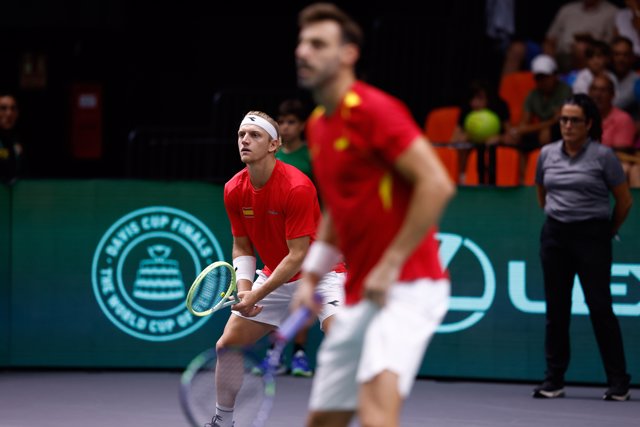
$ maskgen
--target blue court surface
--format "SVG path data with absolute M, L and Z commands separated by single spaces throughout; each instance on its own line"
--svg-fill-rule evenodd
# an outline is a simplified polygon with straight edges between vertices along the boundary
M 0 371 L 0 427 L 46 426 L 50 427 L 103 426 L 129 427 L 189 427 L 178 402 L 178 388 L 180 372 L 154 371 L 18 371 Z M 640 426 L 640 389 L 632 389 L 632 399 L 626 402 L 602 402 L 603 387 L 566 386 L 567 398 L 551 400 L 540 400 L 529 397 L 534 384 L 524 384 L 430 380 L 422 379 L 417 381 L 403 411 L 402 426 L 411 427 L 434 426 L 438 427 L 501 426 L 517 427 L 560 426 L 567 427 Z M 284 376 L 278 377 L 277 399 L 268 425 L 274 427 L 288 427 L 303 426 L 311 380 Z

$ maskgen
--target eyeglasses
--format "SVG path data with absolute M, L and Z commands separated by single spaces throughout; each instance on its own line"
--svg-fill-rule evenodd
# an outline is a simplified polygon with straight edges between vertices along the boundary
M 570 123 L 573 125 L 575 125 L 583 123 L 586 121 L 584 118 L 569 116 L 561 116 L 559 120 L 562 125 L 566 125 Z

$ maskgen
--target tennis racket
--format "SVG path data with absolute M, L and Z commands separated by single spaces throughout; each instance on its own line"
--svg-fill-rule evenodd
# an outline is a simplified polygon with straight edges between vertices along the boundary
M 215 381 L 233 384 L 239 388 L 234 407 L 234 421 L 236 427 L 263 427 L 268 419 L 274 402 L 276 389 L 275 378 L 275 371 L 283 351 L 287 344 L 305 324 L 311 316 L 311 311 L 306 307 L 302 307 L 289 315 L 278 330 L 269 335 L 270 339 L 263 339 L 258 344 L 245 348 L 229 348 L 217 353 L 215 349 L 209 349 L 196 356 L 188 365 L 182 374 L 179 392 L 181 407 L 191 426 L 200 427 L 210 422 L 216 411 L 215 406 L 217 399 Z M 273 342 L 273 349 L 265 360 L 266 351 Z M 218 369 L 218 361 L 224 359 L 224 368 Z
M 223 261 L 216 261 L 205 268 L 196 278 L 192 284 L 187 295 L 186 304 L 189 311 L 193 314 L 200 317 L 205 316 L 238 302 L 235 268 L 227 262 Z

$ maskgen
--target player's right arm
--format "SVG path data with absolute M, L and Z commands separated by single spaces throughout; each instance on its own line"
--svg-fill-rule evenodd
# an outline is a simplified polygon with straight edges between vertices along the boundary
M 317 229 L 316 239 L 311 246 L 304 261 L 302 269 L 302 282 L 293 299 L 292 306 L 294 308 L 304 305 L 312 309 L 316 314 L 320 311 L 321 307 L 314 295 L 315 289 L 318 283 L 324 275 L 336 264 L 343 258 L 337 247 L 337 235 L 330 215 L 325 209 Z
M 254 252 L 252 244 L 248 237 L 244 236 L 240 237 L 234 236 L 233 239 L 232 255 L 232 259 L 237 259 L 242 256 L 255 257 Z M 238 291 L 247 291 L 251 290 L 252 286 L 252 281 L 240 278 L 237 281 L 237 285 Z
M 233 236 L 232 257 L 234 261 L 234 266 L 238 266 L 237 260 L 243 257 L 254 257 L 253 263 L 253 271 L 247 273 L 253 278 L 255 274 L 255 257 L 253 245 L 248 237 L 244 236 Z M 251 317 L 257 315 L 262 309 L 262 307 L 257 305 L 251 305 L 247 307 L 241 303 L 232 305 L 232 310 L 237 310 L 245 316 Z M 237 288 L 239 296 L 240 297 L 241 292 L 251 291 L 253 283 L 252 280 L 242 278 L 243 274 L 237 274 L 240 276 L 237 281 Z
M 402 226 L 376 264 L 368 274 L 364 282 L 364 291 L 366 297 L 380 305 L 384 305 L 387 291 L 392 284 L 396 281 L 405 262 L 431 228 L 437 225 L 448 202 L 454 196 L 456 189 L 445 168 L 432 147 L 424 137 L 419 136 L 411 144 L 396 160 L 394 167 L 413 188 L 411 197 Z

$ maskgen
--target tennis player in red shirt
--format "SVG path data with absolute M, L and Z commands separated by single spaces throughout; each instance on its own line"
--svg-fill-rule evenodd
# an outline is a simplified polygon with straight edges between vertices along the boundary
M 240 347 L 251 345 L 276 328 L 288 315 L 292 297 L 300 283 L 300 268 L 310 245 L 314 240 L 321 214 L 315 186 L 307 176 L 295 167 L 275 159 L 275 154 L 281 143 L 277 122 L 265 112 L 251 111 L 242 120 L 238 133 L 238 144 L 241 160 L 247 165 L 224 185 L 224 203 L 230 221 L 233 238 L 232 259 L 237 271 L 238 295 L 240 302 L 232 306 L 232 313 L 216 346 L 217 351 L 229 346 Z M 337 260 L 330 273 L 321 280 L 319 290 L 324 302 L 318 316 L 322 330 L 327 331 L 331 317 L 344 300 L 344 284 L 345 268 L 341 260 Z M 218 427 L 229 427 L 233 425 L 233 413 L 235 398 L 242 383 L 242 371 L 238 379 L 226 382 L 216 377 L 217 396 L 216 413 L 210 425 Z M 219 356 L 217 372 L 231 372 L 224 367 L 225 357 Z M 256 273 L 256 253 L 265 265 Z
M 449 279 L 439 260 L 437 242 L 434 237 L 436 224 L 456 190 L 441 162 L 402 102 L 356 78 L 355 65 L 359 57 L 362 34 L 359 25 L 333 4 L 317 3 L 306 7 L 299 15 L 300 30 L 296 52 L 298 86 L 310 90 L 317 105 L 306 125 L 313 170 L 323 203 L 324 213 L 316 241 L 311 245 L 303 265 L 303 284 L 295 298 L 297 303 L 313 307 L 312 290 L 343 254 L 348 271 L 345 287 L 347 304 L 335 314 L 331 329 L 323 339 L 317 359 L 318 363 L 311 393 L 308 426 L 347 426 L 357 410 L 361 425 L 399 426 L 401 407 L 413 384 L 428 344 L 447 311 L 450 297 Z

